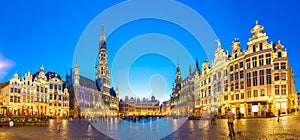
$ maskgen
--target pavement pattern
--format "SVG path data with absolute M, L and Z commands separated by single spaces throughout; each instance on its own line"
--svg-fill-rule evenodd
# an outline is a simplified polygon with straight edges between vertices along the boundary
M 277 117 L 271 118 L 255 118 L 241 119 L 241 132 L 231 137 L 228 136 L 229 133 L 226 119 L 218 119 L 215 124 L 202 128 L 200 124 L 199 120 L 189 120 L 182 126 L 172 134 L 164 138 L 164 140 L 211 140 L 225 140 L 229 139 L 244 140 L 261 140 L 259 139 L 272 140 L 276 139 L 299 140 L 300 138 L 300 112 L 296 112 L 298 113 L 294 113 L 280 117 L 280 121 L 277 123 Z M 61 126 L 57 130 L 56 124 L 54 120 L 50 120 L 48 126 L 26 126 L 10 127 L 6 126 L 0 127 L 0 139 L 11 140 L 9 139 L 24 140 L 43 140 L 48 139 L 52 140 L 56 139 L 60 140 L 64 139 L 71 140 L 106 140 L 111 139 L 95 129 L 87 121 L 81 120 L 77 120 L 71 121 L 63 120 Z

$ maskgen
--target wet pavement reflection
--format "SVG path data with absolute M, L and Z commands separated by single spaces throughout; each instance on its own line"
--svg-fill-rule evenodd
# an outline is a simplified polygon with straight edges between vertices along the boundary
M 167 140 L 172 139 L 187 139 L 191 140 L 208 139 L 244 139 L 248 140 L 259 139 L 288 139 L 295 140 L 300 138 L 300 130 L 299 126 L 300 122 L 300 112 L 280 117 L 280 121 L 278 123 L 276 118 L 257 118 L 241 119 L 241 128 L 242 132 L 230 138 L 228 135 L 227 119 L 220 119 L 216 120 L 216 124 L 213 124 L 204 128 L 199 126 L 201 124 L 199 120 L 188 120 L 178 129 L 174 132 L 167 136 L 163 138 Z M 20 139 L 24 140 L 29 139 L 72 139 L 97 139 L 101 140 L 112 139 L 100 132 L 96 129 L 88 122 L 84 120 L 72 120 L 74 121 L 63 120 L 60 127 L 60 131 L 57 131 L 56 124 L 55 120 L 49 120 L 49 126 L 26 126 L 10 127 L 6 126 L 0 127 L 0 139 Z M 139 133 L 139 129 L 135 129 L 136 125 L 124 125 L 121 130 L 132 135 Z M 108 125 L 102 128 L 115 129 L 119 129 L 120 124 L 125 124 L 124 120 L 114 123 L 114 119 L 110 119 L 112 120 L 106 122 Z M 151 127 L 161 127 L 157 124 L 153 123 Z M 117 139 L 125 139 L 127 138 L 118 135 Z M 145 139 L 152 139 L 155 137 L 148 136 L 150 137 L 145 137 Z M 179 120 L 177 120 L 171 120 L 175 122 Z

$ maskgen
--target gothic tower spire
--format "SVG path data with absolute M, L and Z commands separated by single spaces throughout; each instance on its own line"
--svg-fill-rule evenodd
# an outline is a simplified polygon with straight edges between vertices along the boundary
M 110 84 L 110 69 L 108 65 L 108 54 L 106 44 L 106 39 L 104 29 L 104 25 L 102 22 L 102 28 L 100 36 L 99 47 L 97 59 L 96 69 L 96 73 L 95 78 L 98 90 L 102 92 L 104 94 L 109 94 Z
M 104 31 L 104 23 L 102 23 L 102 28 L 101 32 L 100 41 L 106 41 L 106 37 Z
M 104 23 L 102 23 L 102 27 L 101 32 L 99 44 L 99 51 L 102 49 L 106 49 L 106 38 L 104 30 Z

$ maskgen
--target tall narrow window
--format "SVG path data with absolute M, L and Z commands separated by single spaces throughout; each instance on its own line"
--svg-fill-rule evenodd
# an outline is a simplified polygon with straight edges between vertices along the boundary
M 244 78 L 244 73 L 242 69 L 240 72 L 240 79 Z
M 275 85 L 275 95 L 279 95 L 279 85 Z
M 243 66 L 243 62 L 240 62 L 240 68 L 241 68 L 245 67 Z
M 257 86 L 257 71 L 254 71 L 253 74 L 253 86 Z
M 286 73 L 281 73 L 281 80 L 286 80 Z
M 258 97 L 258 90 L 254 90 L 254 97 Z
M 269 64 L 271 64 L 271 54 L 269 53 L 267 54 L 266 55 L 266 62 L 267 66 Z
M 236 94 L 236 100 L 239 100 L 239 94 Z
M 267 69 L 266 71 L 267 77 L 267 84 L 271 84 L 272 82 L 271 73 L 271 69 Z
M 262 89 L 260 91 L 260 96 L 263 96 L 261 97 L 265 96 L 265 91 L 266 90 Z
M 224 82 L 224 91 L 227 91 L 228 89 L 228 81 L 226 79 Z
M 286 85 L 281 85 L 281 95 L 286 95 Z
M 236 65 L 235 63 L 235 70 L 237 70 L 239 68 L 237 63 Z
M 275 73 L 274 76 L 274 80 L 276 81 L 280 80 L 279 75 L 279 73 Z
M 282 53 L 280 52 L 278 52 L 278 57 L 282 57 Z
M 253 52 L 256 52 L 256 47 L 257 46 L 253 45 Z
M 264 65 L 264 61 L 263 57 L 264 59 L 263 55 L 260 55 L 259 58 L 259 66 L 263 66 Z
M 251 91 L 246 92 L 248 93 L 248 98 L 251 98 Z
M 250 87 L 251 85 L 251 73 L 247 73 L 247 87 Z
M 240 89 L 244 89 L 244 81 L 243 81 L 241 82 L 240 83 Z
M 218 79 L 222 78 L 221 77 L 221 72 L 218 72 Z
M 228 100 L 228 96 L 226 94 L 224 97 L 225 102 L 226 101 Z
M 252 63 L 253 65 L 251 66 L 256 67 L 257 65 L 257 57 L 253 57 L 252 59 Z
M 263 44 L 261 42 L 259 46 L 260 50 L 263 50 Z
M 250 59 L 246 59 L 246 68 L 249 69 L 250 67 Z
M 239 73 L 237 72 L 235 72 L 235 80 L 238 80 L 239 78 Z
M 264 70 L 260 70 L 260 85 L 264 85 Z
M 239 82 L 237 80 L 235 83 L 235 89 L 238 90 L 239 88 Z

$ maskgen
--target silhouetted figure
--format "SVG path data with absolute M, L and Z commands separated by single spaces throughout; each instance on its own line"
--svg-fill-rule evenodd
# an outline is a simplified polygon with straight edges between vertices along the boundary
M 229 135 L 230 136 L 236 135 L 235 134 L 233 126 L 233 122 L 235 118 L 235 115 L 229 110 L 231 109 L 228 109 L 226 117 L 228 121 L 228 125 L 229 131 L 230 132 Z

